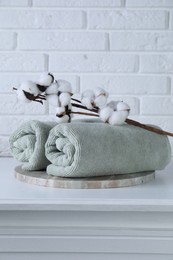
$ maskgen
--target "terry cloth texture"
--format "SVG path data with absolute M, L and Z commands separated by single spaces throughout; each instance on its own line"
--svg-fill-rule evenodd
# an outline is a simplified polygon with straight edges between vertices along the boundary
M 83 177 L 98 176 L 118 174 L 123 174 L 163 169 L 169 162 L 171 158 L 171 148 L 167 136 L 156 134 L 132 125 L 125 124 L 120 126 L 113 126 L 103 123 L 93 123 L 74 122 L 56 125 L 51 131 L 45 146 L 46 150 L 46 156 L 51 163 L 47 168 L 47 173 L 51 175 L 66 177 Z
M 49 133 L 49 132 L 56 124 L 56 122 L 50 122 L 44 123 L 39 121 L 33 120 L 27 122 L 23 124 L 10 136 L 9 141 L 12 154 L 17 160 L 24 163 L 21 167 L 25 170 L 33 171 L 31 170 L 45 170 L 48 164 L 51 164 L 48 160 L 45 155 L 45 144 L 47 140 Z

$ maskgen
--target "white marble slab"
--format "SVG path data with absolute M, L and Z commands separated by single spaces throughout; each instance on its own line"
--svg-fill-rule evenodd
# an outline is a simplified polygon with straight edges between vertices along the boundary
M 14 170 L 15 172 L 15 176 L 18 180 L 28 184 L 54 188 L 77 189 L 103 189 L 114 188 L 125 187 L 143 184 L 152 181 L 155 177 L 155 173 L 151 171 L 145 172 L 126 174 L 119 174 L 107 176 L 102 176 L 83 178 L 66 178 L 58 177 L 50 175 L 47 174 L 46 171 L 26 171 L 22 169 L 21 165 L 17 166 Z
M 18 210 L 23 209 L 30 209 L 59 210 L 63 209 L 76 210 L 95 210 L 97 209 L 106 211 L 112 209 L 117 210 L 138 210 L 142 211 L 149 210 L 162 210 L 164 211 L 169 210 L 173 211 L 173 162 L 170 163 L 165 170 L 156 172 L 155 180 L 145 184 L 141 185 L 116 189 L 57 189 L 38 186 L 20 182 L 14 177 L 14 169 L 18 164 L 18 162 L 11 158 L 0 158 L 0 209 L 14 209 Z

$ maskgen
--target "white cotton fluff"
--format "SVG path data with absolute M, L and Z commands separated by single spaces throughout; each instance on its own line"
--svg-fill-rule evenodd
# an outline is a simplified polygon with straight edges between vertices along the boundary
M 61 93 L 59 96 L 60 105 L 62 106 L 66 106 L 70 104 L 71 100 L 71 97 L 69 93 L 63 92 L 65 93 Z
M 125 121 L 128 115 L 128 111 L 114 111 L 110 117 L 108 121 L 110 125 L 115 125 L 113 126 L 118 125 L 122 125 Z
M 36 84 L 34 82 L 30 81 L 26 81 L 22 83 L 21 82 L 20 89 L 25 91 L 36 96 L 37 95 L 41 93 L 38 88 Z
M 99 113 L 100 119 L 104 122 L 106 122 L 109 118 L 113 112 L 113 108 L 112 110 L 111 108 L 107 106 L 107 107 L 102 108 Z
M 58 80 L 57 82 L 59 91 L 63 92 L 67 92 L 71 93 L 72 92 L 71 83 L 65 80 Z
M 65 107 L 56 107 L 56 115 L 63 115 L 61 114 L 65 113 Z
M 93 98 L 89 97 L 84 97 L 81 99 L 81 103 L 87 107 L 88 109 L 92 109 L 93 107 L 93 100 L 94 102 Z
M 130 110 L 130 109 L 129 105 L 122 101 L 118 103 L 117 106 L 117 110 L 119 111 L 123 111 Z
M 115 112 L 117 109 L 117 104 L 121 101 L 111 101 L 106 105 L 108 106 L 114 110 Z
M 108 96 L 108 93 L 102 88 L 98 87 L 93 90 L 94 92 L 95 97 L 98 97 L 100 95 Z
M 52 82 L 53 84 L 54 79 L 53 75 L 50 73 L 44 72 L 46 73 L 42 73 L 40 76 L 39 81 L 38 79 L 38 84 L 42 86 L 49 86 Z
M 59 101 L 59 99 L 57 95 L 55 94 L 51 94 L 53 95 L 48 95 L 47 94 L 46 99 L 50 105 L 55 106 L 55 107 L 60 106 Z
M 56 117 L 56 121 L 59 123 L 65 123 L 69 122 L 69 116 L 67 115 L 65 115 L 61 117 Z
M 107 101 L 107 97 L 103 95 L 101 95 L 99 96 L 94 99 L 94 105 L 97 107 L 101 108 L 105 106 Z
M 32 101 L 28 99 L 27 99 L 22 89 L 18 89 L 16 92 L 17 94 L 17 98 L 21 101 L 25 103 L 29 103 Z
M 47 94 L 57 94 L 58 92 L 58 84 L 57 83 L 53 83 L 49 86 L 48 86 L 45 92 Z

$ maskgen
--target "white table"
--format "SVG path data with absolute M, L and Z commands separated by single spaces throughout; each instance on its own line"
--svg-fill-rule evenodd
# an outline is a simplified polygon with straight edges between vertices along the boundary
M 13 159 L 9 158 L 0 158 L 0 259 L 1 260 L 56 260 L 86 260 L 91 259 L 98 260 L 116 260 L 145 260 L 162 260 L 173 260 L 173 162 L 163 171 L 156 173 L 156 179 L 150 183 L 132 187 L 124 188 L 101 190 L 86 190 L 60 189 L 41 187 L 27 184 L 19 181 L 14 178 L 14 167 L 19 164 Z

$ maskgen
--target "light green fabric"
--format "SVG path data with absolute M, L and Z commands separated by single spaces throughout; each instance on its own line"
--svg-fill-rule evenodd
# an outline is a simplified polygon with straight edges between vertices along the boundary
M 33 120 L 27 122 L 23 124 L 18 128 L 14 132 L 10 137 L 9 141 L 12 154 L 17 160 L 24 163 L 22 166 L 23 169 L 31 171 L 32 170 L 39 170 L 46 169 L 46 166 L 50 163 L 45 156 L 45 144 L 47 140 L 49 132 L 56 124 L 55 122 L 50 122 L 44 123 L 39 121 Z
M 46 155 L 51 164 L 47 168 L 47 173 L 51 175 L 66 177 L 83 177 L 130 173 L 163 169 L 169 162 L 171 158 L 171 148 L 167 136 L 160 135 L 137 127 L 125 124 L 121 126 L 113 126 L 103 123 L 93 123 L 73 122 L 66 124 L 66 123 L 55 126 L 50 132 L 46 145 Z

